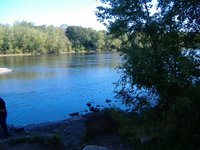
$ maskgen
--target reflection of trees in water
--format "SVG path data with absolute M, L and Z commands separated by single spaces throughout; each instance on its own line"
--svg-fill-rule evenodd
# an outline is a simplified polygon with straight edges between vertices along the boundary
M 4 57 L 0 57 L 0 67 L 6 67 L 12 69 L 13 71 L 14 72 L 0 75 L 0 80 L 3 79 L 9 79 L 13 78 L 24 79 L 30 79 L 40 77 L 47 77 L 54 76 L 57 74 L 64 74 L 68 70 L 63 68 L 104 68 L 114 68 L 119 65 L 120 61 L 120 57 L 118 53 L 79 53 L 77 54 L 55 55 L 51 55 L 29 56 L 16 56 Z
M 48 62 L 52 61 L 52 62 L 56 60 L 55 58 L 57 58 L 50 55 L 41 55 L 39 56 L 16 56 L 2 57 L 0 58 L 0 62 L 2 66 L 22 66 L 26 65 L 27 66 L 31 66 L 39 64 L 46 65 L 44 64 L 48 64 Z M 53 58 L 55 59 L 52 59 Z
M 89 53 L 84 54 L 78 54 L 73 56 L 67 67 L 75 68 L 82 67 L 96 67 L 103 68 L 105 67 L 114 68 L 120 64 L 120 57 L 118 53 L 97 53 Z

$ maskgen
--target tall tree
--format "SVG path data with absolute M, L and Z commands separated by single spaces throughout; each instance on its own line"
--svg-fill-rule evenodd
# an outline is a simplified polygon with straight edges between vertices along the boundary
M 121 71 L 122 75 L 118 83 L 118 97 L 121 97 L 124 103 L 129 104 L 133 104 L 134 106 L 143 105 L 140 109 L 149 108 L 151 102 L 147 100 L 144 103 L 144 98 L 138 97 L 135 96 L 135 85 L 139 89 L 144 88 L 159 95 L 158 103 L 156 107 L 159 111 L 160 117 L 167 122 L 172 113 L 173 118 L 175 121 L 177 129 L 181 126 L 191 131 L 188 125 L 199 132 L 198 128 L 196 124 L 200 121 L 200 105 L 199 100 L 195 99 L 200 97 L 200 94 L 196 91 L 200 90 L 200 60 L 199 55 L 197 54 L 195 49 L 199 46 L 199 31 L 200 23 L 198 15 L 200 8 L 200 1 L 194 0 L 187 1 L 183 0 L 178 1 L 174 0 L 158 0 L 157 9 L 156 13 L 152 13 L 153 4 L 151 0 L 100 0 L 106 5 L 98 7 L 97 16 L 100 22 L 104 23 L 112 34 L 113 34 L 117 37 L 125 34 L 128 36 L 128 40 L 122 44 L 121 51 L 123 58 L 123 62 L 119 69 Z M 194 117 L 190 118 L 188 117 L 189 113 L 196 113 Z
M 69 39 L 72 43 L 72 47 L 73 47 L 75 51 L 79 51 L 86 50 L 86 51 L 91 50 L 97 50 L 95 49 L 96 35 L 96 31 L 90 28 L 86 28 L 79 26 L 69 26 L 66 30 L 66 34 L 69 38 Z
M 107 7 L 98 7 L 97 15 L 100 21 L 105 23 L 112 34 L 118 36 L 123 34 L 127 34 L 129 38 L 128 42 L 123 44 L 122 50 L 124 61 L 122 68 L 124 78 L 120 81 L 125 85 L 120 93 L 126 94 L 127 84 L 131 85 L 129 87 L 128 93 L 132 93 L 133 88 L 135 84 L 149 88 L 155 87 L 163 99 L 168 88 L 168 94 L 172 92 L 171 96 L 175 96 L 175 90 L 173 93 L 173 88 L 182 86 L 187 87 L 192 86 L 193 83 L 191 77 L 198 79 L 199 68 L 195 68 L 197 61 L 191 58 L 185 57 L 183 54 L 183 48 L 188 47 L 187 43 L 183 42 L 186 37 L 185 35 L 192 35 L 192 32 L 186 32 L 184 26 L 176 25 L 180 22 L 186 22 L 185 24 L 189 23 L 189 15 L 181 15 L 182 20 L 178 20 L 177 14 L 170 13 L 176 8 L 172 7 L 179 2 L 174 3 L 171 1 L 160 1 L 158 12 L 152 15 L 151 13 L 152 5 L 151 0 L 126 0 L 122 1 L 118 0 L 102 0 L 102 2 L 108 4 Z M 192 21 L 197 25 L 189 26 L 190 30 L 198 32 L 198 27 L 199 25 L 197 20 Z M 186 7 L 180 6 L 185 13 L 194 7 Z M 182 68 L 184 63 L 188 64 L 187 72 Z M 195 5 L 199 7 L 199 2 L 194 1 Z M 194 20 L 193 14 L 190 14 L 193 18 Z M 177 19 L 175 22 L 173 18 Z
M 0 26 L 0 53 L 6 54 L 31 53 L 35 54 L 38 53 L 42 54 L 51 53 L 59 53 L 71 51 L 71 43 L 68 38 L 65 34 L 60 28 L 52 26 L 48 26 L 44 25 L 40 26 L 34 26 L 34 24 L 23 21 L 24 22 L 15 22 L 13 26 L 3 25 Z

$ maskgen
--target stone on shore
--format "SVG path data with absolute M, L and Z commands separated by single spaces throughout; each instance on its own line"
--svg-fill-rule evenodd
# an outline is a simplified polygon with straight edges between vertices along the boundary
M 85 123 L 86 127 L 87 135 L 92 136 L 97 135 L 95 134 L 109 133 L 113 131 L 114 127 L 114 123 L 111 117 L 112 116 L 108 116 L 110 115 L 104 112 L 98 112 L 100 113 L 95 113 L 88 116 Z
M 75 113 L 71 113 L 68 115 L 72 117 L 79 116 L 79 112 L 73 112 Z
M 100 146 L 90 145 L 88 145 L 84 147 L 83 150 L 110 150 L 108 148 Z

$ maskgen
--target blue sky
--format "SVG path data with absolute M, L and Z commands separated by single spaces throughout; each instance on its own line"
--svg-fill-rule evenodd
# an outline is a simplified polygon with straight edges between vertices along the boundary
M 94 12 L 95 11 L 97 6 L 101 4 L 98 0 L 0 0 L 0 23 L 3 24 L 11 24 L 16 21 L 21 21 L 25 20 L 26 21 L 35 23 L 37 25 L 43 25 L 41 24 L 60 26 L 61 24 L 74 25 L 86 27 L 91 27 L 97 30 L 101 30 L 106 28 L 102 25 L 102 24 L 98 22 Z

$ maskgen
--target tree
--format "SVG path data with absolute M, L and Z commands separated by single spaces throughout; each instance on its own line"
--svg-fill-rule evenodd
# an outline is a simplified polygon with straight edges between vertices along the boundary
M 164 0 L 158 0 L 157 12 L 152 15 L 151 11 L 153 7 L 152 0 L 100 0 L 107 5 L 103 7 L 98 7 L 97 16 L 99 21 L 104 23 L 112 34 L 118 37 L 125 34 L 128 36 L 128 40 L 122 44 L 121 51 L 123 58 L 123 62 L 119 69 L 121 71 L 122 75 L 117 85 L 118 89 L 117 88 L 118 97 L 121 97 L 125 104 L 133 104 L 134 106 L 143 105 L 140 109 L 140 113 L 143 109 L 151 110 L 156 108 L 158 113 L 153 114 L 158 115 L 160 119 L 169 125 L 171 119 L 169 114 L 172 114 L 177 130 L 181 126 L 189 132 L 193 132 L 198 129 L 197 124 L 200 120 L 200 109 L 199 100 L 195 99 L 200 97 L 200 96 L 196 89 L 200 89 L 200 78 L 199 80 L 200 72 L 200 59 L 195 50 L 199 44 L 199 30 L 200 22 L 197 16 L 200 9 L 200 2 L 195 0 L 186 1 Z M 149 93 L 156 93 L 159 97 L 156 107 L 151 108 L 150 101 L 143 102 L 146 97 L 143 98 L 135 96 L 135 89 L 136 85 L 140 89 L 144 88 L 149 90 Z M 195 117 L 189 118 L 188 115 L 195 112 L 196 113 Z M 192 129 L 188 127 L 194 127 Z
M 71 49 L 71 43 L 68 38 L 63 31 L 59 28 L 58 28 L 52 26 L 48 26 L 44 31 L 46 35 L 45 45 L 45 49 L 48 51 L 45 53 L 56 53 L 58 54 L 64 52 L 69 52 Z
M 13 44 L 14 38 L 13 33 L 10 27 L 11 26 L 6 25 L 5 26 L 1 26 L 2 30 L 1 31 L 1 44 L 0 51 L 1 49 L 0 53 L 4 54 L 11 53 L 12 55 L 13 51 Z
M 4 39 L 3 35 L 5 31 L 4 32 L 4 28 L 1 24 L 0 26 L 0 53 L 1 53 L 4 41 L 4 40 L 3 37 Z
M 110 35 L 108 35 L 106 31 L 96 31 L 90 28 L 86 28 L 79 26 L 69 26 L 66 31 L 66 35 L 72 43 L 72 48 L 76 51 L 87 51 L 94 50 L 92 51 L 101 50 L 116 50 L 120 47 L 121 43 L 121 40 L 119 39 L 114 38 Z
M 166 4 L 164 11 L 159 12 L 153 15 L 149 14 L 152 7 L 151 0 L 140 0 L 122 1 L 102 0 L 103 3 L 107 3 L 110 7 L 98 7 L 98 11 L 97 15 L 100 21 L 107 23 L 108 29 L 116 36 L 118 36 L 127 33 L 129 40 L 124 45 L 121 52 L 123 53 L 125 62 L 122 67 L 122 70 L 124 74 L 123 82 L 130 84 L 130 88 L 131 90 L 136 83 L 139 87 L 143 86 L 147 88 L 155 87 L 162 98 L 163 88 L 168 87 L 166 88 L 176 87 L 178 83 L 186 87 L 192 85 L 192 81 L 190 77 L 198 78 L 199 69 L 193 66 L 198 66 L 197 62 L 193 59 L 184 56 L 182 49 L 188 47 L 185 42 L 183 44 L 184 39 L 187 38 L 187 35 L 191 35 L 194 33 L 183 31 L 185 32 L 180 32 L 184 27 L 181 28 L 180 25 L 175 28 L 173 19 L 172 18 L 170 24 L 168 12 L 173 10 L 165 8 L 172 5 L 170 2 Z M 192 68 L 188 69 L 188 73 L 184 72 L 181 67 L 182 63 L 186 63 L 191 64 Z M 175 16 L 171 16 L 171 18 L 175 17 L 177 18 L 176 14 Z M 174 92 L 171 96 L 176 95 Z M 161 7 L 164 8 L 164 3 Z M 165 13 L 165 16 L 161 15 Z M 194 69 L 192 72 L 190 69 Z M 186 76 L 189 72 L 190 74 Z
M 73 47 L 75 51 L 80 51 L 87 50 L 85 51 L 92 50 L 97 50 L 95 49 L 96 41 L 96 31 L 90 28 L 86 28 L 79 26 L 69 26 L 66 31 L 66 35 L 70 38 L 69 39 L 72 43 L 72 47 Z
M 104 50 L 105 45 L 105 41 L 103 39 L 99 39 L 98 41 L 97 39 L 96 46 L 97 50 Z
M 68 38 L 63 31 L 59 28 L 52 26 L 48 26 L 44 25 L 40 26 L 34 26 L 34 24 L 23 21 L 24 22 L 15 22 L 13 26 L 3 25 L 0 26 L 0 53 L 7 54 L 31 53 L 35 54 L 40 53 L 40 54 L 53 53 L 58 53 L 67 52 L 71 51 L 71 43 Z
M 118 50 L 120 47 L 122 42 L 119 38 L 115 38 L 111 35 L 107 35 L 106 38 L 105 42 L 106 40 L 106 49 L 109 50 Z

